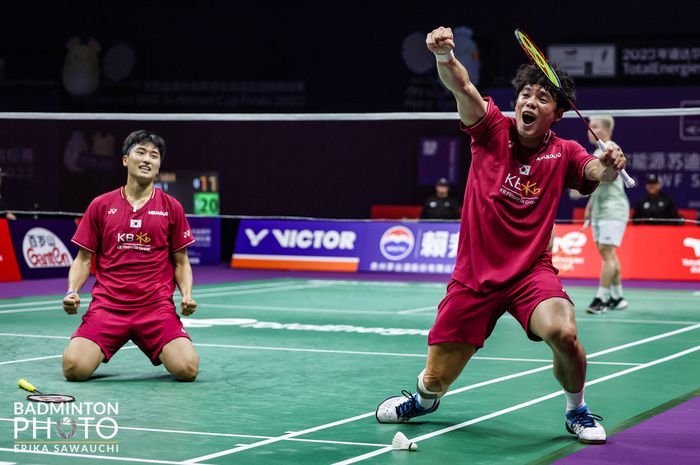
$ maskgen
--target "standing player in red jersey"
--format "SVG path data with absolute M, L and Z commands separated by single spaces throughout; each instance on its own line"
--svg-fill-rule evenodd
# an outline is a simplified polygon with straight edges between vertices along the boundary
M 196 303 L 191 297 L 193 277 L 186 250 L 194 241 L 181 203 L 153 186 L 165 152 L 165 141 L 154 133 L 142 130 L 131 133 L 124 141 L 122 163 L 127 169 L 127 182 L 125 186 L 97 197 L 90 204 L 72 240 L 80 249 L 68 275 L 68 290 L 63 301 L 63 307 L 67 314 L 76 314 L 80 301 L 78 292 L 89 276 L 92 259 L 96 255 L 96 282 L 92 291 L 92 301 L 63 355 L 63 369 L 65 378 L 70 381 L 83 381 L 88 379 L 101 363 L 106 363 L 130 339 L 146 354 L 154 365 L 162 364 L 179 381 L 193 381 L 197 377 L 199 358 L 177 314 L 173 300 L 176 283 L 180 291 L 182 315 L 189 316 L 196 310 Z
M 465 193 L 456 266 L 430 334 L 426 368 L 418 375 L 417 393 L 387 398 L 376 409 L 376 419 L 383 423 L 400 423 L 436 410 L 441 398 L 491 333 L 498 319 L 507 312 L 517 319 L 531 340 L 544 341 L 552 350 L 555 376 L 563 388 L 567 403 L 565 421 L 567 430 L 585 443 L 605 443 L 606 434 L 596 415 L 591 414 L 584 401 L 586 358 L 584 350 L 578 339 L 573 304 L 564 290 L 553 265 L 548 247 L 559 200 L 564 189 L 574 189 L 589 195 L 600 181 L 613 181 L 626 162 L 620 147 L 612 144 L 598 158 L 591 156 L 576 142 L 559 138 L 550 130 L 570 105 L 535 65 L 522 65 L 512 82 L 516 93 L 515 118 L 505 117 L 491 99 L 480 95 L 464 67 L 453 55 L 454 39 L 451 29 L 440 27 L 428 34 L 426 44 L 437 57 L 439 77 L 456 99 L 463 130 L 471 136 L 472 160 Z M 564 91 L 572 99 L 574 94 L 573 80 L 558 69 Z

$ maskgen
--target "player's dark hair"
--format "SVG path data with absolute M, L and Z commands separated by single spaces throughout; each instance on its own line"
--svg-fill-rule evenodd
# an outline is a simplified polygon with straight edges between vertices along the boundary
M 561 85 L 561 90 L 553 85 L 539 68 L 533 64 L 523 64 L 518 69 L 511 83 L 512 84 L 517 96 L 526 85 L 539 85 L 545 88 L 553 97 L 557 105 L 557 109 L 562 108 L 566 111 L 570 110 L 571 106 L 566 97 L 575 103 L 575 85 L 573 79 L 569 76 L 567 72 L 552 64 L 552 67 L 559 78 Z
M 152 132 L 145 130 L 137 130 L 129 134 L 124 141 L 122 152 L 123 155 L 128 155 L 130 151 L 135 145 L 149 143 L 153 145 L 158 149 L 161 159 L 163 159 L 165 154 L 166 148 L 165 142 L 163 138 Z

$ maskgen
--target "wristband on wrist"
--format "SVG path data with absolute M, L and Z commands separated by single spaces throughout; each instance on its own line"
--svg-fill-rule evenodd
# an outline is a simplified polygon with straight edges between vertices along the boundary
M 435 54 L 436 59 L 438 63 L 448 63 L 455 59 L 455 55 L 451 49 L 447 54 Z
M 78 294 L 78 292 L 73 290 L 69 290 L 65 293 L 64 298 L 71 294 Z

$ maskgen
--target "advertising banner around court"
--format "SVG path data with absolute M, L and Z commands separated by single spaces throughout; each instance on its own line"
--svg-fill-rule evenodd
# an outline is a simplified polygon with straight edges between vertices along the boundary
M 240 224 L 231 267 L 301 270 L 379 272 L 441 274 L 448 275 L 453 271 L 459 239 L 459 223 L 453 222 L 333 221 L 291 220 L 243 220 Z M 700 228 L 688 226 L 628 226 L 621 246 L 617 251 L 624 279 L 673 280 L 700 281 Z M 579 225 L 557 225 L 552 253 L 554 264 L 565 278 L 598 278 L 601 270 L 601 259 L 592 237 L 591 227 L 583 231 Z
M 190 263 L 195 266 L 200 265 L 219 265 L 221 258 L 221 218 L 189 216 L 188 220 L 195 242 L 188 247 L 187 251 Z
M 65 220 L 20 220 L 12 221 L 10 225 L 10 231 L 22 277 L 24 279 L 48 278 L 53 277 L 65 277 L 79 248 L 70 241 L 76 229 L 75 220 Z
M 459 222 L 417 222 L 409 223 L 387 222 L 366 223 L 362 240 L 362 250 L 359 271 L 370 271 L 408 273 L 426 273 L 449 274 L 453 271 L 456 257 L 459 233 Z
M 364 230 L 366 223 L 358 222 L 291 220 L 241 220 L 231 264 L 233 268 L 252 268 L 330 271 L 357 271 L 360 258 L 359 238 Z
M 7 219 L 0 219 L 0 282 L 17 281 L 21 280 L 21 277 L 17 263 L 11 239 Z
M 675 280 L 700 281 L 700 227 L 668 226 L 628 226 L 625 233 L 622 244 L 617 250 L 617 255 L 620 262 L 622 279 Z M 553 263 L 559 269 L 561 277 L 582 278 L 599 278 L 601 270 L 601 259 L 592 237 L 591 227 L 583 231 L 579 225 L 557 225 L 553 247 Z

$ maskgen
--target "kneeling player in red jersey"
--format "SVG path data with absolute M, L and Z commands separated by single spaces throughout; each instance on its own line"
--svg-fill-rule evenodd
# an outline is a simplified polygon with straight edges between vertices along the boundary
M 93 256 L 96 257 L 96 282 L 92 292 L 92 300 L 80 326 L 74 334 L 63 355 L 63 369 L 65 378 L 70 381 L 83 381 L 88 379 L 101 363 L 106 363 L 128 340 L 132 340 L 149 358 L 154 365 L 162 364 L 179 381 L 194 381 L 198 373 L 199 357 L 177 314 L 173 299 L 176 283 L 181 293 L 182 316 L 189 316 L 196 310 L 196 303 L 191 297 L 193 277 L 186 249 L 195 241 L 180 202 L 153 186 L 165 152 L 165 143 L 161 136 L 141 129 L 131 133 L 124 141 L 122 163 L 127 169 L 127 181 L 125 186 L 97 197 L 90 204 L 72 240 L 80 249 L 68 275 L 68 289 L 63 301 L 63 307 L 67 314 L 76 314 L 80 302 L 79 291 L 89 275 Z

